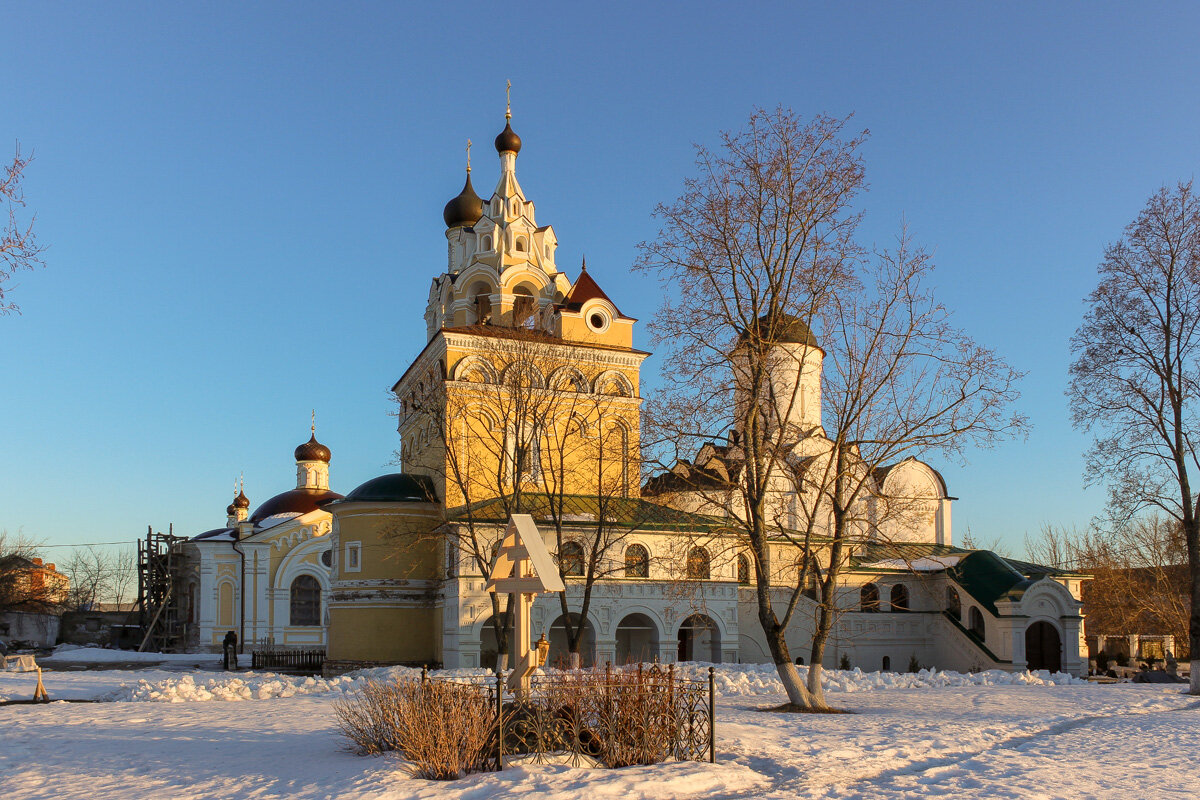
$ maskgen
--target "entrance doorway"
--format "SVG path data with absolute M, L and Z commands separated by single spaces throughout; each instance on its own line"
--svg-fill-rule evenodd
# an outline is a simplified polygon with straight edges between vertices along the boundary
M 702 614 L 695 614 L 685 619 L 678 632 L 678 661 L 705 661 L 713 663 L 721 663 L 721 641 L 719 629 L 711 618 Z
M 1025 633 L 1025 644 L 1027 668 L 1032 671 L 1044 669 L 1053 672 L 1061 671 L 1062 662 L 1062 649 L 1060 636 L 1056 628 L 1048 622 L 1038 621 L 1029 626 Z

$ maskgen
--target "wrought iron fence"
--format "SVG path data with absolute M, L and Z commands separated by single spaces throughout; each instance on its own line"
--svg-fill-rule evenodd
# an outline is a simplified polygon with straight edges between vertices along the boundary
M 252 651 L 252 669 L 272 669 L 292 672 L 313 673 L 321 673 L 327 651 L 321 650 L 262 649 Z
M 421 681 L 438 680 L 473 686 L 487 697 L 495 710 L 494 767 L 498 769 L 515 760 L 543 763 L 595 764 L 614 767 L 656 763 L 670 759 L 715 762 L 714 668 L 709 668 L 707 679 L 687 679 L 676 676 L 674 665 L 639 665 L 635 667 L 555 673 L 533 677 L 528 693 L 509 693 L 505 687 L 503 674 L 479 677 L 432 677 L 423 669 Z

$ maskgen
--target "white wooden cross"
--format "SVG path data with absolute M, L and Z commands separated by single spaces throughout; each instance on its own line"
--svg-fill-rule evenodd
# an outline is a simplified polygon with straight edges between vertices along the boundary
M 515 649 L 513 669 L 508 682 L 509 690 L 527 695 L 530 687 L 530 677 L 537 667 L 537 652 L 531 648 L 530 611 L 535 596 L 540 593 L 561 592 L 565 589 L 556 567 L 531 516 L 527 514 L 514 514 L 510 518 L 505 534 L 501 541 L 494 567 L 486 585 L 488 591 L 515 595 L 516 606 L 513 610 Z

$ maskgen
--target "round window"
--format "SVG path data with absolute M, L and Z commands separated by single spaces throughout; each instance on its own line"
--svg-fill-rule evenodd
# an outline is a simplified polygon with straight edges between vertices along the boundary
M 603 308 L 594 308 L 587 314 L 586 323 L 589 329 L 596 333 L 603 333 L 609 327 L 611 320 L 609 313 Z
M 321 563 L 327 568 L 332 566 L 332 550 L 324 550 L 321 554 L 320 559 Z

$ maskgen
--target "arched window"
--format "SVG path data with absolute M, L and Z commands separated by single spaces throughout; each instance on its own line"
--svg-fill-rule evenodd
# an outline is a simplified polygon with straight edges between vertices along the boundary
M 689 551 L 686 568 L 687 572 L 687 578 L 698 580 L 705 580 L 710 578 L 711 573 L 710 566 L 711 566 L 710 557 L 706 549 L 702 547 L 696 546 Z
M 514 327 L 531 327 L 534 321 L 535 303 L 531 291 L 524 287 L 519 287 L 514 292 L 514 296 L 512 312 L 512 322 Z
M 515 247 L 516 251 L 521 252 L 525 252 L 527 249 L 527 241 L 525 237 L 521 236 L 516 238 Z
M 954 588 L 948 586 L 946 589 L 946 599 L 947 611 L 956 619 L 961 621 L 962 617 L 962 609 L 960 596 Z
M 736 566 L 737 572 L 737 580 L 740 585 L 749 585 L 750 581 L 750 567 L 749 560 L 746 555 L 742 554 L 737 556 Z
M 910 610 L 909 603 L 909 594 L 906 586 L 902 584 L 896 584 L 891 587 L 890 594 L 890 607 L 892 612 L 906 612 Z
M 862 587 L 860 591 L 860 600 L 861 610 L 865 612 L 879 612 L 880 600 L 878 587 L 872 583 Z
M 819 601 L 819 593 L 820 593 L 818 581 L 816 574 L 811 569 L 806 578 L 803 593 L 806 596 L 815 601 Z
M 549 259 L 551 256 L 550 246 L 545 244 L 544 249 L 545 258 Z
M 625 561 L 625 576 L 629 578 L 649 578 L 649 555 L 647 549 L 639 544 L 633 544 L 626 549 L 624 557 Z
M 300 575 L 291 582 L 290 593 L 290 624 L 294 626 L 319 626 L 321 618 L 321 591 L 320 586 L 316 579 L 309 575 Z
M 560 552 L 560 562 L 564 576 L 584 576 L 584 549 L 578 542 L 569 541 L 564 543 Z
M 976 607 L 971 607 L 969 615 L 969 629 L 981 642 L 986 640 L 985 635 L 985 628 L 984 621 L 981 611 Z
M 891 667 L 890 658 L 889 656 L 884 656 L 882 660 L 882 671 L 890 671 Z
M 481 247 L 483 252 L 489 252 L 493 249 L 492 238 L 490 235 L 485 235 L 482 239 L 482 243 Z

